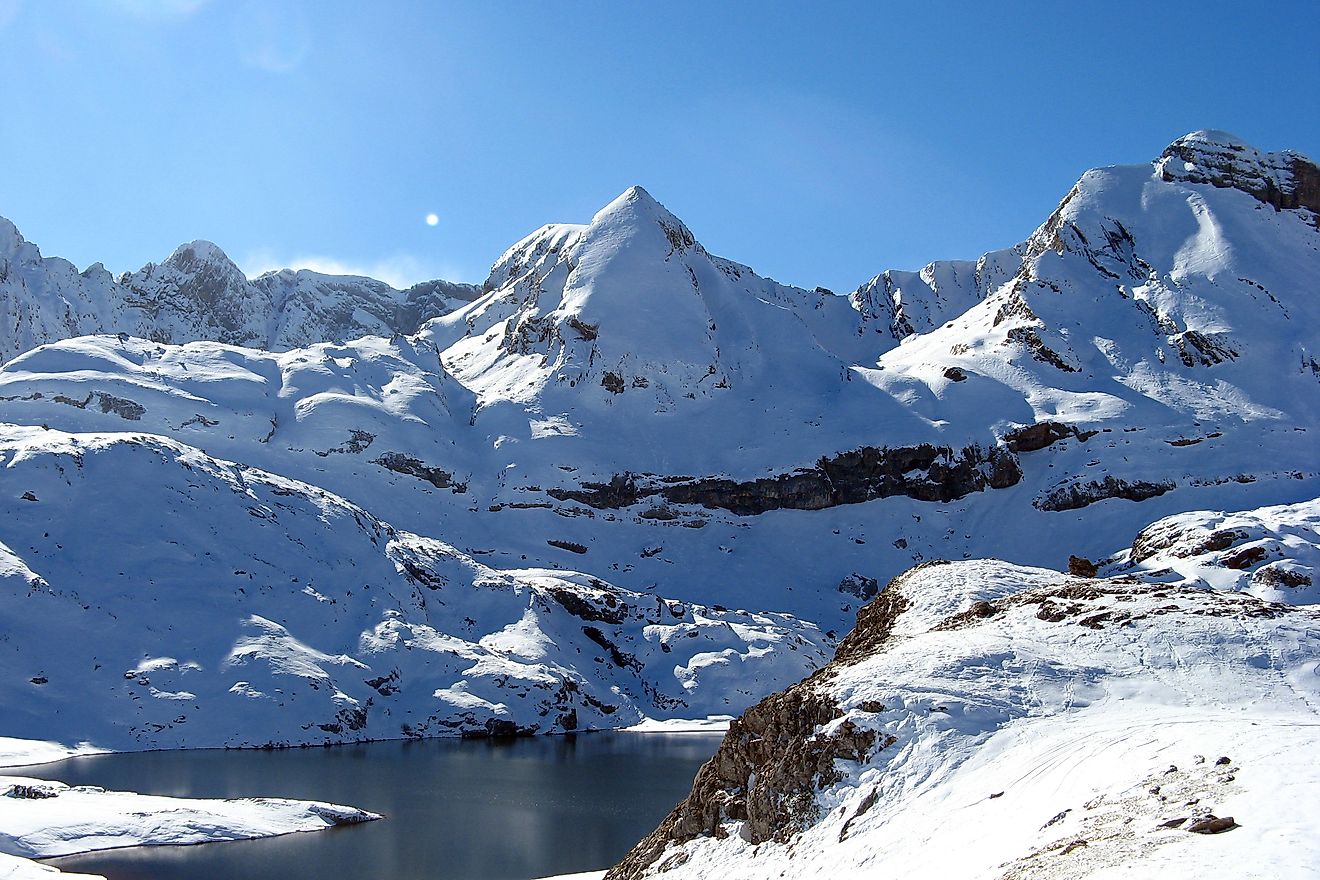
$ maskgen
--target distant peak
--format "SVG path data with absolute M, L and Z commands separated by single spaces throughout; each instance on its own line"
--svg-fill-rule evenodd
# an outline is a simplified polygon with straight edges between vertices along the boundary
M 27 249 L 39 258 L 40 254 L 36 251 L 35 246 L 28 244 L 15 224 L 6 218 L 0 217 L 0 254 L 9 259 L 18 254 L 20 250 Z
M 11 221 L 4 217 L 0 217 L 0 241 L 8 242 L 13 246 L 24 244 L 25 240 L 16 225 Z
M 221 248 L 212 242 L 204 240 L 196 240 L 179 246 L 163 264 L 184 271 L 193 271 L 202 266 L 216 266 L 241 271 Z

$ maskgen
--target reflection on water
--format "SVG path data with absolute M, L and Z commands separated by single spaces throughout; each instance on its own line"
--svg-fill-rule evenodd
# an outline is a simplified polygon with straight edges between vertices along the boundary
M 383 880 L 511 880 L 602 868 L 618 860 L 633 843 L 649 832 L 688 791 L 698 766 L 718 747 L 719 735 L 601 734 L 495 741 L 429 740 L 272 752 L 236 751 L 161 752 L 82 757 L 21 772 L 67 782 L 164 795 L 203 797 L 279 796 L 338 802 L 385 814 L 385 821 L 271 839 L 182 847 L 142 847 L 52 860 L 64 869 L 104 874 L 112 880 L 188 880 L 368 878 Z

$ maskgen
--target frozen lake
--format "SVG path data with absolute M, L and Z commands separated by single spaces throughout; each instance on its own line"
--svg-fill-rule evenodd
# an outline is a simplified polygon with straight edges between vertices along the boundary
M 427 740 L 273 752 L 209 750 L 119 754 L 77 758 L 21 771 L 25 775 L 153 794 L 199 797 L 277 796 L 331 801 L 385 814 L 384 821 L 276 838 L 190 846 L 137 847 L 51 860 L 65 869 L 103 874 L 112 880 L 290 880 L 367 877 L 384 880 L 515 880 L 603 868 L 615 862 L 687 794 L 697 768 L 718 748 L 719 734 L 596 733 L 569 737 L 541 737 L 510 740 Z

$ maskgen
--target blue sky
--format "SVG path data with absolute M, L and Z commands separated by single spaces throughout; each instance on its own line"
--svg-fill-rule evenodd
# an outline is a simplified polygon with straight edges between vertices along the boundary
M 367 271 L 397 282 L 438 276 L 479 282 L 502 249 L 546 221 L 582 222 L 629 185 L 639 182 L 687 223 L 708 248 L 788 283 L 847 291 L 884 268 L 914 268 L 937 258 L 969 258 L 1025 238 L 1088 166 L 1149 161 L 1173 138 L 1195 128 L 1224 128 L 1265 149 L 1295 148 L 1320 159 L 1320 3 L 1310 0 L 1257 3 L 964 3 L 504 2 L 246 2 L 242 0 L 0 0 L 0 211 L 48 253 L 121 272 L 161 258 L 187 239 L 211 238 L 248 271 L 292 264 Z

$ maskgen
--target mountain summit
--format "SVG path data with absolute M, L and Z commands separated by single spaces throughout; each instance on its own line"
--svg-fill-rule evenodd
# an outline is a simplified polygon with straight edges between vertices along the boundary
M 851 337 L 856 317 L 843 299 L 780 285 L 739 264 L 710 255 L 685 224 L 642 188 L 634 185 L 600 210 L 587 225 L 554 225 L 541 228 L 506 252 L 495 264 L 481 300 L 429 324 L 424 333 L 446 351 L 446 366 L 485 402 L 541 400 L 545 407 L 575 406 L 574 401 L 590 401 L 589 408 L 614 407 L 651 415 L 691 408 L 683 402 L 728 398 L 730 388 L 749 389 L 778 380 L 782 363 L 768 354 L 789 347 L 802 355 L 792 366 L 800 375 L 829 374 L 836 383 L 845 369 L 842 359 L 825 351 L 816 334 L 843 341 Z
M 1292 151 L 1263 153 L 1230 133 L 1212 130 L 1202 130 L 1187 134 L 1170 145 L 1156 162 L 1157 171 L 1166 182 L 1179 180 L 1191 183 L 1209 183 L 1215 186 L 1240 190 L 1277 209 L 1306 209 L 1314 215 L 1313 222 L 1320 222 L 1320 169 L 1307 157 Z

